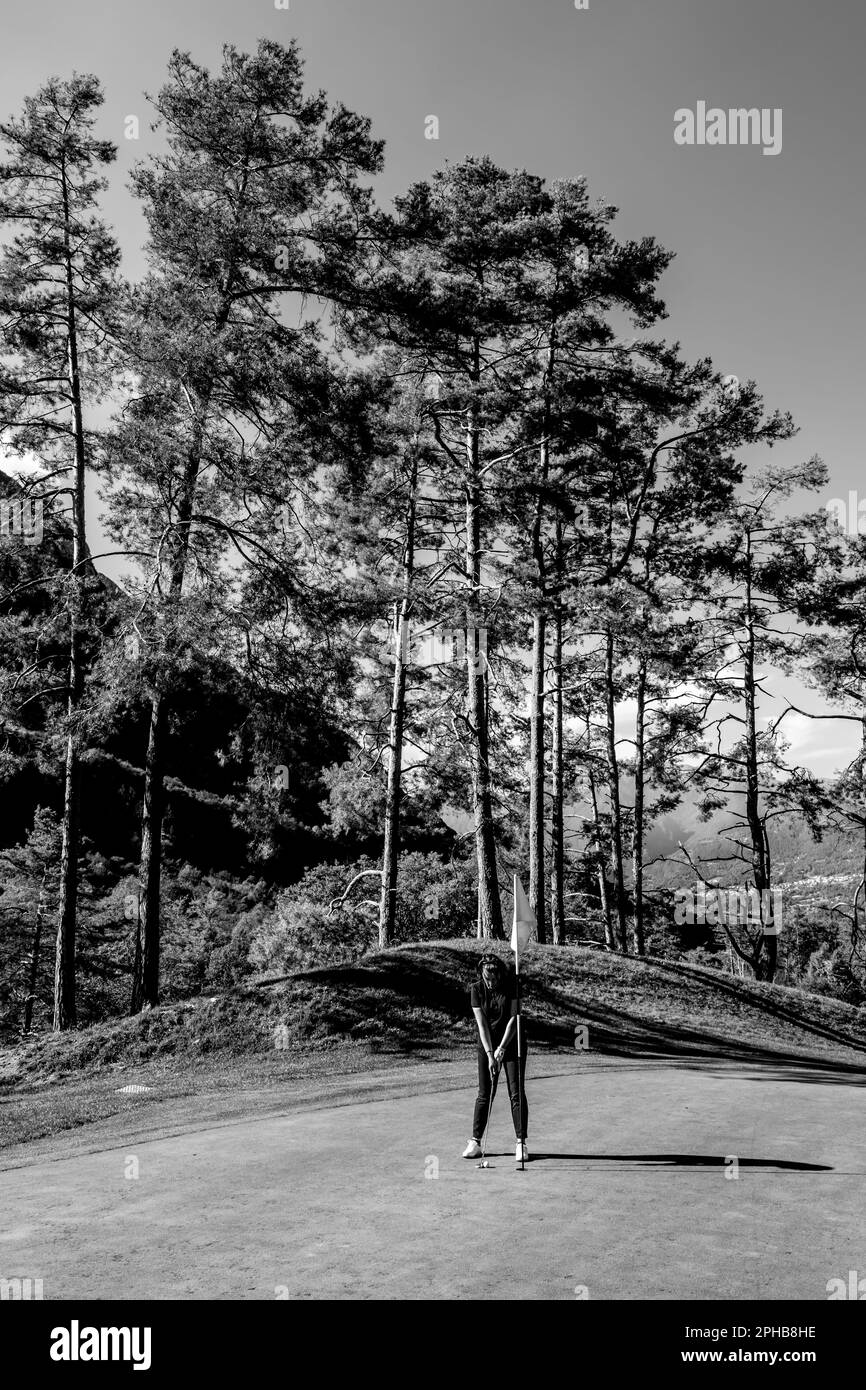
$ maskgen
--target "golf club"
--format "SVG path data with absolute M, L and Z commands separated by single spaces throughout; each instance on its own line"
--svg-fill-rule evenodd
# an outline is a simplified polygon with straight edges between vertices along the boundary
M 498 1084 L 499 1066 L 496 1064 L 493 1076 L 490 1097 L 488 1103 L 488 1107 L 487 1120 L 482 1141 L 482 1158 L 475 1168 L 489 1168 L 490 1164 L 486 1157 L 486 1143 L 492 1110 L 492 1106 Z

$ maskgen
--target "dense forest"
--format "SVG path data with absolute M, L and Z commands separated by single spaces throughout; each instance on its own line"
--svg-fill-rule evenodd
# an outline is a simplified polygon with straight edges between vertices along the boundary
M 508 935 L 513 874 L 524 879 L 541 943 L 676 957 L 866 1003 L 866 544 L 827 515 L 825 463 L 795 456 L 795 420 L 765 406 L 756 384 L 686 356 L 664 330 L 663 276 L 673 254 L 652 239 L 618 239 L 615 212 L 577 177 L 553 182 L 476 156 L 446 167 L 381 208 L 375 190 L 386 156 L 365 118 L 305 87 L 298 49 L 263 41 L 252 55 L 227 47 L 217 73 L 176 51 L 153 106 L 154 150 L 137 164 L 130 187 L 146 226 L 146 273 L 133 284 L 101 207 L 117 149 L 97 135 L 103 91 L 95 75 L 49 80 L 0 131 L 0 430 L 0 1017 L 7 1035 L 70 1028 L 265 973 L 353 959 L 375 946 L 425 938 Z M 768 701 L 767 673 L 814 692 L 811 717 L 858 721 L 862 753 L 830 783 L 790 759 L 785 722 L 803 697 Z M 93 545 L 93 511 L 110 548 Z

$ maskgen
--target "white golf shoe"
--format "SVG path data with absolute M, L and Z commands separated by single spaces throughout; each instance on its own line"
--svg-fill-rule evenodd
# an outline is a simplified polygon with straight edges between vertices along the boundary
M 529 1156 L 525 1141 L 517 1141 L 515 1155 L 515 1160 L 517 1163 L 528 1160 Z
M 481 1157 L 483 1151 L 478 1142 L 473 1138 L 468 1143 L 462 1155 L 465 1159 L 472 1159 Z

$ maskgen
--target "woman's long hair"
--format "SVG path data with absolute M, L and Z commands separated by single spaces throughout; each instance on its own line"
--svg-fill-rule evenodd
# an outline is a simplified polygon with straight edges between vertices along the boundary
M 496 993 L 505 994 L 508 986 L 508 969 L 498 956 L 488 953 L 480 958 L 476 967 L 477 980 L 484 992 L 485 999 Z M 492 988 L 488 988 L 483 975 L 484 966 L 491 963 L 496 966 L 497 978 L 496 984 Z

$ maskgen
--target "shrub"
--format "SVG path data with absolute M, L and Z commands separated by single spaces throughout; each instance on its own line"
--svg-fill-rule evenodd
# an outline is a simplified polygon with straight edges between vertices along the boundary
M 349 865 L 319 865 L 308 871 L 301 880 L 279 896 L 274 911 L 261 917 L 251 930 L 248 964 L 257 971 L 276 973 L 354 961 L 378 944 L 379 879 L 372 873 L 360 878 L 342 902 L 338 902 L 355 876 L 379 866 L 367 857 Z M 471 866 L 468 862 L 445 863 L 435 854 L 412 853 L 402 856 L 398 875 L 395 943 L 475 934 L 475 889 Z
M 856 972 L 849 961 L 850 950 L 832 949 L 825 944 L 812 954 L 800 985 L 809 992 L 827 995 L 855 1005 L 862 1005 L 866 1000 L 866 985 L 862 972 Z

